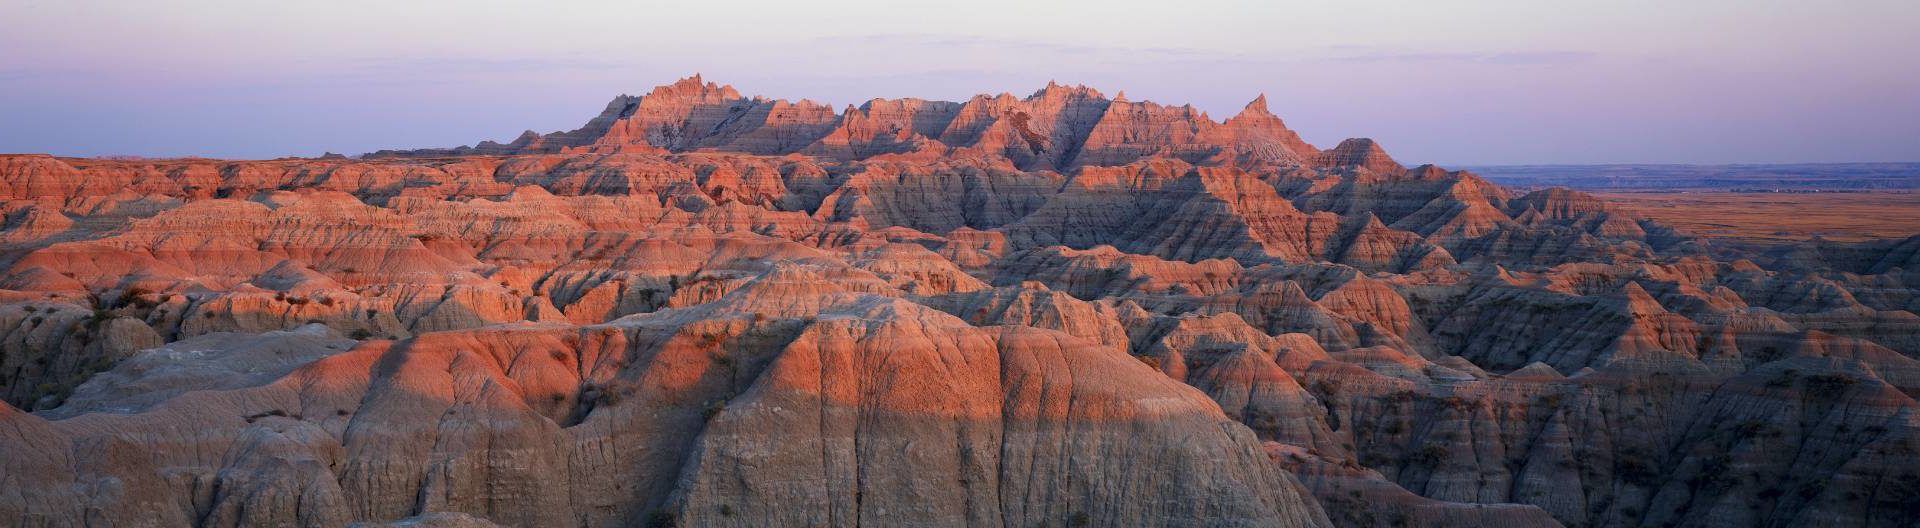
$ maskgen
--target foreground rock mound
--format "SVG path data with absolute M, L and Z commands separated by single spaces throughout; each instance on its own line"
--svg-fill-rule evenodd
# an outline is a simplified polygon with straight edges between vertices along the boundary
M 976 328 L 952 316 L 902 300 L 832 288 L 818 275 L 785 266 L 713 302 L 586 327 L 531 325 L 431 334 L 399 342 L 377 341 L 327 355 L 262 385 L 184 393 L 129 415 L 123 405 L 58 421 L 7 410 L 6 451 L 43 456 L 8 458 L 6 478 L 41 483 L 8 496 L 14 518 L 33 522 L 83 518 L 87 511 L 167 525 L 335 524 L 344 520 L 400 518 L 431 511 L 465 511 L 513 525 L 611 525 L 670 518 L 685 526 L 845 525 L 849 524 L 1022 525 L 1054 523 L 1319 526 L 1327 521 L 1291 475 L 1268 462 L 1251 432 L 1226 417 L 1204 396 L 1124 355 L 1058 332 L 1019 326 Z M 237 361 L 264 343 L 202 342 L 236 348 L 196 351 Z M 148 374 L 146 383 L 196 384 Z M 326 351 L 322 342 L 305 341 L 306 351 Z M 44 473 L 46 459 L 64 466 Z

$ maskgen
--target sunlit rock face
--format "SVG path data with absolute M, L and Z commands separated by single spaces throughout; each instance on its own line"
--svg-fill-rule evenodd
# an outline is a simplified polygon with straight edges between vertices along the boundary
M 1231 119 L 1054 83 L 1026 97 L 982 95 L 963 102 L 876 100 L 845 109 L 756 97 L 696 77 L 615 101 L 580 129 L 454 149 L 380 152 L 358 159 L 112 161 L 0 155 L 0 522 L 16 525 L 854 526 L 1384 526 L 1900 526 L 1911 522 L 1920 493 L 1915 395 L 1920 395 L 1919 239 L 1847 245 L 1823 242 L 1745 257 L 1573 190 L 1511 192 L 1469 173 L 1401 164 L 1370 139 L 1322 150 L 1304 143 L 1257 99 Z

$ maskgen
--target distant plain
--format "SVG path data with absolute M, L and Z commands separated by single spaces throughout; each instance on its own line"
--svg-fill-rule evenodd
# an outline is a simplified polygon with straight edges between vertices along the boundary
M 1907 192 L 1806 193 L 1667 192 L 1601 192 L 1596 194 L 1651 218 L 1669 223 L 1691 234 L 1756 243 L 1774 243 L 1807 240 L 1816 235 L 1836 242 L 1904 238 L 1920 234 L 1920 194 Z
M 1771 244 L 1806 240 L 1816 236 L 1836 241 L 1906 238 L 1920 234 L 1920 163 L 1846 163 L 1840 164 L 1724 165 L 1548 165 L 1469 167 L 1497 183 L 1523 189 L 1563 186 L 1593 193 L 1630 210 L 1673 225 L 1689 233 L 1746 243 Z

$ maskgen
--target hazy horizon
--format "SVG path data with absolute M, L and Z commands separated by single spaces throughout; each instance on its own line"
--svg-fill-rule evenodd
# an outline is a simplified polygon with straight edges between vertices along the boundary
M 175 0 L 123 5 L 100 0 L 30 1 L 0 3 L 0 16 L 13 22 L 0 44 L 0 151 L 80 156 L 117 155 L 255 158 L 458 145 L 578 127 L 619 93 L 637 94 L 696 72 L 752 95 L 856 105 L 872 98 L 964 99 L 978 93 L 1027 94 L 1053 80 L 1168 104 L 1191 103 L 1220 121 L 1263 92 L 1272 110 L 1315 146 L 1328 147 L 1347 137 L 1374 137 L 1402 162 L 1456 165 L 1567 164 L 1920 162 L 1920 61 L 1898 59 L 1902 49 L 1920 49 L 1920 6 L 1890 1 L 1851 2 L 1843 9 L 1812 2 L 1584 2 L 1550 5 L 1498 0 L 1453 4 L 1183 2 L 1177 10 L 1139 1 L 1033 6 L 989 0 L 950 10 L 851 0 L 813 7 L 754 2 L 719 5 L 583 2 L 530 10 L 509 2 L 389 5 L 377 2 L 259 4 L 229 0 Z

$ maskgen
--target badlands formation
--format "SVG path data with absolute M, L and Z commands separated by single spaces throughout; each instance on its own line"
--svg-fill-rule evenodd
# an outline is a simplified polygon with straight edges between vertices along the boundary
M 614 101 L 581 129 L 466 147 L 266 161 L 65 159 L 41 155 L 0 156 L 0 524 L 23 526 L 999 526 L 1910 526 L 1920 511 L 1920 239 L 1846 244 L 1819 242 L 1742 255 L 1575 191 L 1511 192 L 1469 173 L 1402 165 L 1366 138 L 1323 149 L 1305 143 L 1258 99 L 1224 122 L 1197 111 L 1052 84 L 1030 96 L 980 96 L 964 102 L 876 100 L 849 109 L 752 97 L 694 78 Z

